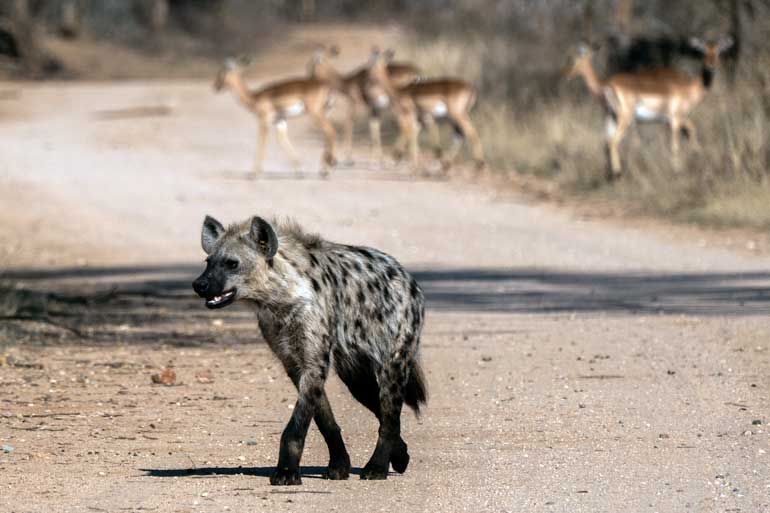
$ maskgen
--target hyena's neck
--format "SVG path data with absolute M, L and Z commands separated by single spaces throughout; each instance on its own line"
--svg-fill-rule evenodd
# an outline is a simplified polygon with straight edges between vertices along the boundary
M 291 251 L 280 249 L 268 267 L 266 273 L 259 281 L 260 285 L 256 287 L 249 296 L 255 308 L 271 312 L 274 316 L 283 317 L 290 316 L 297 307 L 313 300 L 312 287 L 307 275 L 306 268 L 307 253 Z M 258 283 L 255 278 L 254 283 Z

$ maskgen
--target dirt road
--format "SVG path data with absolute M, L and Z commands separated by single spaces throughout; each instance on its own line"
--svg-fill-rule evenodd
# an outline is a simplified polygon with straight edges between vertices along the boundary
M 215 96 L 205 82 L 13 85 L 21 94 L 0 102 L 0 182 L 2 259 L 10 277 L 24 284 L 30 305 L 44 304 L 54 322 L 4 321 L 0 327 L 0 446 L 0 512 L 87 511 L 361 511 L 758 512 L 770 510 L 770 319 L 770 259 L 732 253 L 689 240 L 574 217 L 480 185 L 432 180 L 407 181 L 402 169 L 381 170 L 366 163 L 366 150 L 357 152 L 358 165 L 338 170 L 328 182 L 316 177 L 322 138 L 301 121 L 290 128 L 304 156 L 304 179 L 295 179 L 272 140 L 267 176 L 248 181 L 256 134 L 255 122 L 227 95 Z M 289 215 L 330 239 L 378 247 L 396 256 L 416 273 L 429 298 L 423 355 L 432 397 L 422 418 L 404 415 L 404 434 L 413 459 L 407 473 L 382 482 L 320 480 L 327 456 L 321 437 L 313 427 L 304 456 L 304 485 L 297 488 L 270 488 L 267 478 L 277 457 L 278 438 L 295 399 L 291 385 L 258 337 L 252 315 L 241 307 L 209 313 L 193 295 L 189 284 L 201 267 L 200 222 L 207 213 L 229 222 L 251 215 Z M 333 377 L 327 388 L 357 472 L 369 456 L 376 437 L 376 422 Z M 149 376 L 170 363 L 178 376 L 176 386 L 153 385 Z

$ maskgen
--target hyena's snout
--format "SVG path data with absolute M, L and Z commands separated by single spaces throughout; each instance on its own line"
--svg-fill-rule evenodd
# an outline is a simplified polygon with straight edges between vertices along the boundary
M 206 307 L 211 309 L 220 308 L 227 306 L 235 301 L 237 292 L 235 288 L 225 289 L 224 279 L 217 279 L 216 273 L 205 272 L 195 280 L 192 285 L 193 289 L 200 297 L 204 298 Z
M 192 287 L 195 292 L 201 297 L 206 298 L 210 288 L 210 282 L 206 275 L 202 274 L 192 283 Z

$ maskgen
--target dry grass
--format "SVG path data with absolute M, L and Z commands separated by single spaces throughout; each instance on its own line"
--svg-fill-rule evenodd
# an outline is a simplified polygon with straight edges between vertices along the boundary
M 593 200 L 614 203 L 618 209 L 633 215 L 651 215 L 711 226 L 736 226 L 762 229 L 770 227 L 770 181 L 767 176 L 770 159 L 770 86 L 770 55 L 759 62 L 730 89 L 721 79 L 692 116 L 698 130 L 699 146 L 683 139 L 682 164 L 678 170 L 671 162 L 669 129 L 663 124 L 635 125 L 623 143 L 622 154 L 625 164 L 625 177 L 614 182 L 606 181 L 603 113 L 580 80 L 565 84 L 559 75 L 560 60 L 535 45 L 529 48 L 514 44 L 503 36 L 484 37 L 464 36 L 462 40 L 444 37 L 415 41 L 410 56 L 432 75 L 457 75 L 480 87 L 481 96 L 473 117 L 478 125 L 492 168 L 501 171 L 514 169 L 521 175 L 533 175 L 554 182 L 562 196 L 578 197 L 583 204 Z

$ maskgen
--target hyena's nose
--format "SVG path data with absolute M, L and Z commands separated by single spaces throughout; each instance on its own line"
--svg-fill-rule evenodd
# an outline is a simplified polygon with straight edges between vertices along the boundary
M 205 277 L 201 276 L 195 280 L 192 284 L 193 289 L 198 295 L 203 296 L 208 292 L 209 286 L 209 282 Z

